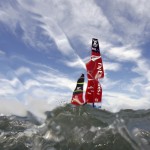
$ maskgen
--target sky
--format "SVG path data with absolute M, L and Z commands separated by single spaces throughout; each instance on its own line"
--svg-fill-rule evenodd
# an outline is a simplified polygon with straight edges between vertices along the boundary
M 150 0 L 131 0 L 133 1 L 119 0 L 114 1 L 110 0 L 78 0 L 74 1 L 68 0 L 1 0 L 0 3 L 0 113 L 9 115 L 12 114 L 24 116 L 28 110 L 40 117 L 44 117 L 43 112 L 65 104 L 70 102 L 77 80 L 82 73 L 86 74 L 85 64 L 90 59 L 91 47 L 91 41 L 93 37 L 99 40 L 101 55 L 102 55 L 105 74 L 105 78 L 100 81 L 103 89 L 103 97 L 102 108 L 114 112 L 124 109 L 150 109 L 150 54 L 149 50 L 150 42 L 150 17 L 149 13 L 150 7 Z M 86 80 L 84 88 L 86 90 L 87 79 Z

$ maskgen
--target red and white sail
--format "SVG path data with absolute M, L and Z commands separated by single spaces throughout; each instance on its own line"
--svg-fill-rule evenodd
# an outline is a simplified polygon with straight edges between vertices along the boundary
M 91 54 L 91 59 L 90 61 L 86 63 L 87 74 L 88 82 L 86 91 L 85 95 L 85 99 L 87 103 L 98 103 L 102 101 L 102 88 L 98 80 L 104 77 L 104 72 L 102 58 L 100 52 L 98 39 L 94 39 L 93 37 L 92 41 Z
M 88 80 L 87 89 L 86 88 L 85 99 L 86 103 L 98 103 L 102 101 L 102 88 L 99 82 L 97 81 L 99 80 Z
M 100 52 L 98 39 L 94 39 L 93 37 L 92 41 L 91 54 L 91 59 L 90 61 L 86 63 L 87 75 L 88 79 L 99 79 L 104 77 L 104 72 L 102 58 Z

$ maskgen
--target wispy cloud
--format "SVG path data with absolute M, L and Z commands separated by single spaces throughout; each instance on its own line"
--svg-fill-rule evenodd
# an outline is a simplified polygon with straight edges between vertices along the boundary
M 128 2 L 124 0 L 122 1 L 109 1 L 109 5 L 108 6 L 108 2 L 103 0 L 104 1 L 96 1 L 103 11 L 105 16 L 106 16 L 110 23 L 113 29 L 113 33 L 117 35 L 119 37 L 117 38 L 112 39 L 112 36 L 109 38 L 114 41 L 113 42 L 117 41 L 117 42 L 134 44 L 139 45 L 140 43 L 146 41 L 149 36 L 148 32 L 149 28 L 149 21 L 148 21 L 150 17 L 148 16 L 149 6 L 150 2 L 148 0 L 142 1 L 137 0 L 129 1 Z
M 0 51 L 0 56 L 6 55 L 5 54 L 5 52 L 1 50 Z
M 118 47 L 111 47 L 108 49 L 106 51 L 107 54 L 110 59 L 114 59 L 118 61 L 124 61 L 129 62 L 127 61 L 136 62 L 141 56 L 141 50 L 139 49 L 135 49 L 131 46 L 127 46 L 123 47 L 125 46 L 122 46 Z
M 69 0 L 65 0 L 57 2 L 53 1 L 48 2 L 38 1 L 32 0 L 31 4 L 25 1 L 18 1 L 16 7 L 14 4 L 15 9 L 14 10 L 10 4 L 6 11 L 3 6 L 1 10 L 1 15 L 0 19 L 7 24 L 11 24 L 11 28 L 16 28 L 18 21 L 24 33 L 24 40 L 28 40 L 31 43 L 39 42 L 44 46 L 37 37 L 38 35 L 36 32 L 38 27 L 42 28 L 41 34 L 50 37 L 50 39 L 53 38 L 60 51 L 65 54 L 72 51 L 72 47 L 69 41 L 73 41 L 74 37 L 79 37 L 80 40 L 86 45 L 92 37 L 96 37 L 103 41 L 107 41 L 108 43 L 117 44 L 119 43 L 139 45 L 139 41 L 141 41 L 149 36 L 148 29 L 149 25 L 148 24 L 149 17 L 147 12 L 149 11 L 149 7 L 142 2 L 137 6 L 138 1 L 136 0 L 131 2 L 121 1 L 109 2 L 110 6 L 106 5 L 108 1 L 102 1 L 101 3 L 98 1 L 93 1 L 87 0 L 85 4 L 81 0 L 70 2 Z M 45 44 L 45 47 L 48 43 L 48 40 Z M 37 46 L 39 44 L 31 44 Z M 12 14 L 11 17 L 7 14 Z M 149 4 L 148 0 L 145 2 Z
M 50 72 L 40 71 L 36 78 L 37 80 L 42 82 L 44 86 L 45 85 L 47 86 L 48 84 L 50 88 L 51 87 L 58 89 L 56 88 L 62 89 L 66 89 L 64 88 L 71 89 L 72 91 L 73 87 L 73 81 L 69 79 L 68 78 L 67 76 L 63 75 L 62 74 L 62 73 L 56 75 L 54 72 Z
M 107 92 L 104 92 L 104 101 L 103 106 L 108 110 L 110 110 L 114 112 L 118 112 L 121 109 L 132 109 L 136 110 L 141 109 L 149 109 L 150 103 L 148 99 L 142 98 L 138 99 L 132 98 L 132 95 L 129 95 L 117 92 L 118 93 L 114 92 L 110 92 L 111 91 Z
M 16 75 L 20 76 L 26 74 L 30 73 L 28 74 L 32 73 L 31 72 L 30 68 L 25 67 L 21 67 L 19 68 L 15 71 Z
M 25 65 L 20 67 L 13 70 L 11 68 L 9 71 L 9 77 L 3 75 L 0 79 L 0 97 L 3 101 L 2 102 L 3 105 L 5 100 L 9 99 L 13 104 L 17 106 L 20 104 L 23 108 L 23 112 L 21 113 L 21 111 L 13 109 L 7 109 L 4 111 L 1 106 L 0 108 L 0 112 L 2 112 L 6 114 L 10 114 L 10 113 L 22 115 L 22 113 L 23 113 L 23 115 L 25 110 L 29 110 L 40 117 L 44 117 L 44 111 L 49 110 L 50 110 L 55 107 L 61 105 L 62 102 L 69 101 L 73 90 L 76 83 L 77 82 L 72 79 L 68 79 L 70 78 L 65 74 L 61 72 L 60 71 L 43 64 L 37 63 L 32 62 L 26 59 L 15 56 L 10 58 L 10 62 L 19 62 L 21 65 L 22 63 Z M 8 108 L 7 106 L 8 102 L 7 100 L 5 106 Z M 25 77 L 25 80 L 22 80 L 22 77 Z M 27 79 L 26 75 L 30 75 Z M 15 99 L 15 101 L 12 100 Z M 35 103 L 35 105 L 32 104 Z
M 16 96 L 19 92 L 20 93 L 23 89 L 22 88 L 22 83 L 18 80 L 19 79 L 15 77 L 11 80 L 10 80 L 6 78 L 1 78 L 0 81 L 0 88 L 1 86 L 0 92 L 0 96 L 5 96 L 14 95 L 14 92 Z
M 147 79 L 149 82 L 150 80 L 150 73 L 149 69 L 150 71 L 150 66 L 148 60 L 144 59 L 140 59 L 138 60 L 137 61 L 137 66 L 132 69 L 132 71 L 133 71 L 140 75 L 140 76 L 144 76 L 146 80 Z
M 105 71 L 117 71 L 121 69 L 121 64 L 117 63 L 109 62 L 104 62 Z
M 80 56 L 75 56 L 77 57 L 73 60 L 67 60 L 63 61 L 64 63 L 65 64 L 70 67 L 76 68 L 74 67 L 80 68 L 84 68 L 85 70 L 85 64 L 81 58 L 78 57 Z

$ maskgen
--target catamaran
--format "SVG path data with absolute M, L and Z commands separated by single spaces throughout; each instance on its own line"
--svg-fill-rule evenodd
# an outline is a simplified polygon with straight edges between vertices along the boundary
M 91 55 L 91 59 L 85 64 L 86 66 L 87 73 L 87 77 L 88 81 L 86 90 L 85 95 L 85 99 L 83 99 L 83 91 L 84 79 L 84 75 L 83 73 L 77 81 L 77 84 L 72 96 L 71 103 L 71 104 L 78 105 L 83 105 L 85 104 L 92 103 L 94 108 L 95 105 L 93 104 L 97 103 L 101 103 L 102 101 L 102 89 L 101 85 L 99 81 L 102 78 L 104 78 L 104 71 L 102 59 L 100 52 L 99 44 L 98 39 L 93 38 L 92 40 Z

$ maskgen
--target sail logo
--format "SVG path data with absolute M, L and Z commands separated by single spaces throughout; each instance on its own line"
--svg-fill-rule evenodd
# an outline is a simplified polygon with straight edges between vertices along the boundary
M 99 83 L 98 86 L 97 92 L 100 93 L 101 91 L 101 87 Z
M 98 45 L 97 40 L 93 40 L 93 47 L 97 47 Z
M 95 61 L 101 58 L 101 56 L 98 56 L 92 55 L 91 58 L 92 61 Z
M 81 90 L 81 87 L 77 87 L 77 90 Z
M 89 87 L 87 88 L 89 89 L 93 89 L 95 87 L 91 86 Z
M 98 102 L 99 101 L 98 98 L 95 98 L 95 102 Z
M 97 66 L 98 74 L 101 75 L 102 75 L 102 63 L 98 63 L 98 68 Z

